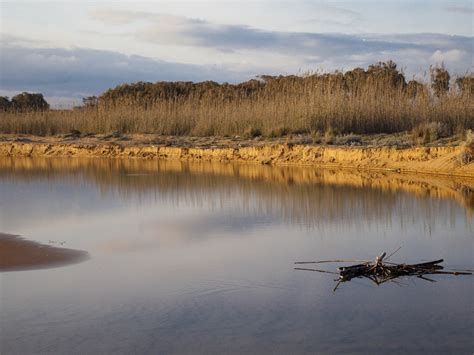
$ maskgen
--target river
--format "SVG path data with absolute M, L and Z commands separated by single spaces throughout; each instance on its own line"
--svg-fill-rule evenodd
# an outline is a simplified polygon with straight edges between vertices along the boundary
M 0 232 L 14 235 L 55 248 L 66 248 L 88 252 L 88 258 L 69 265 L 25 269 L 0 273 L 0 354 L 219 354 L 410 353 L 471 354 L 474 349 L 473 276 L 434 275 L 432 282 L 415 277 L 377 285 L 359 278 L 343 284 L 333 293 L 336 275 L 296 270 L 294 261 L 341 259 L 371 260 L 384 251 L 388 253 L 402 247 L 391 259 L 395 262 L 415 262 L 443 258 L 445 268 L 474 269 L 474 202 L 472 181 L 381 173 L 320 170 L 313 168 L 279 167 L 150 160 L 52 159 L 0 158 Z M 319 266 L 329 271 L 335 271 L 339 263 Z

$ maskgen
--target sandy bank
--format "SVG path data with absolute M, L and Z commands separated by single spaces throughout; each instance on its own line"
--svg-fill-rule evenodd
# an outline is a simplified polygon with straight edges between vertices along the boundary
M 124 158 L 159 159 L 190 161 L 245 162 L 273 165 L 293 165 L 338 168 L 347 168 L 371 170 L 388 170 L 403 173 L 420 173 L 474 177 L 474 163 L 461 164 L 458 158 L 463 148 L 459 146 L 410 147 L 406 148 L 386 147 L 325 146 L 292 144 L 268 142 L 260 142 L 253 144 L 240 144 L 196 146 L 169 146 L 160 142 L 128 141 L 122 141 L 105 142 L 95 139 L 77 139 L 70 141 L 36 138 L 38 139 L 8 140 L 0 141 L 0 156 L 7 157 L 39 157 Z
M 89 255 L 84 251 L 54 247 L 23 239 L 17 236 L 0 233 L 0 272 L 9 271 L 40 269 L 56 267 L 71 264 L 78 263 L 87 259 Z

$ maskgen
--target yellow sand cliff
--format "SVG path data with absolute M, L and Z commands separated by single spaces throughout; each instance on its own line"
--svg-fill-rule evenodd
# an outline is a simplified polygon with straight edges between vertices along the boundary
M 0 156 L 43 157 L 81 157 L 163 159 L 191 161 L 246 162 L 275 165 L 291 165 L 325 167 L 366 169 L 371 170 L 391 170 L 401 172 L 437 174 L 474 177 L 474 163 L 461 164 L 458 158 L 461 153 L 462 147 L 425 147 L 403 148 L 379 147 L 375 148 L 365 147 L 343 147 L 276 144 L 258 146 L 227 148 L 200 148 L 172 147 L 153 145 L 123 145 L 115 143 L 104 143 L 96 144 L 80 143 L 1 142 L 0 147 Z

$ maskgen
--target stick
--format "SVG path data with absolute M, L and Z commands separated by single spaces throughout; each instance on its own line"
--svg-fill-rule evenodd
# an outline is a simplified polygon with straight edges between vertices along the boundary
M 333 272 L 329 271 L 316 269 L 304 268 L 294 268 L 294 270 L 311 271 L 319 272 L 323 273 L 338 274 L 337 272 Z
M 334 289 L 333 288 L 333 292 L 335 292 L 339 286 L 342 281 L 343 280 L 339 280 Z
M 399 247 L 386 258 L 386 260 L 390 259 L 390 257 L 394 255 L 396 253 L 401 249 L 401 246 Z
M 338 260 L 332 260 L 314 261 L 310 261 L 294 262 L 294 264 L 310 264 L 327 263 L 331 263 L 350 262 L 363 262 L 367 263 L 369 261 L 363 260 L 348 260 L 340 259 Z
M 438 260 L 427 262 L 416 264 L 408 265 L 414 267 L 419 267 L 430 266 L 436 264 L 442 263 L 444 260 L 445 259 L 440 259 Z

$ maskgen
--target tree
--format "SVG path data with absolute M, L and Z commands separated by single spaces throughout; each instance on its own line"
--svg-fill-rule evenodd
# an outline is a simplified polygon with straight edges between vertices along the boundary
M 8 111 L 11 107 L 11 103 L 8 98 L 9 97 L 4 97 L 0 96 L 0 111 Z
M 49 105 L 44 98 L 42 94 L 38 93 L 30 93 L 24 92 L 17 95 L 12 98 L 11 103 L 11 109 L 19 111 L 44 111 L 49 109 Z
M 405 76 L 397 68 L 397 64 L 391 60 L 385 62 L 380 62 L 376 64 L 369 66 L 367 71 L 368 79 L 368 84 L 373 87 L 375 87 L 378 91 L 386 89 L 390 90 L 400 88 L 405 88 L 406 84 Z

